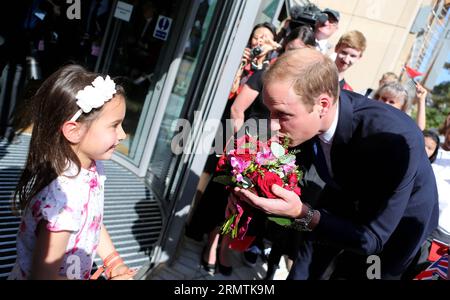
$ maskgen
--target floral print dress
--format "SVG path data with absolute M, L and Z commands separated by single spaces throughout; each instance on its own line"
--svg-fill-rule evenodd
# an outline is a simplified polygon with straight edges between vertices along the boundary
M 97 247 L 99 243 L 101 226 L 103 217 L 104 185 L 105 178 L 103 168 L 100 162 L 94 162 L 88 170 L 82 168 L 77 176 L 77 167 L 72 164 L 64 174 L 53 181 L 32 199 L 24 212 L 17 237 L 17 257 L 15 265 L 8 279 L 29 279 L 31 271 L 33 253 L 36 243 L 37 225 L 44 220 L 47 230 L 54 232 L 67 231 L 71 232 L 65 255 L 58 274 L 69 279 L 89 279 Z

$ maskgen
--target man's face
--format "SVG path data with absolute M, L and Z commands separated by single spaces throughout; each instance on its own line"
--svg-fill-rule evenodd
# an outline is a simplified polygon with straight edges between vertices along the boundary
M 312 108 L 304 104 L 293 90 L 291 82 L 274 81 L 265 85 L 263 90 L 264 102 L 271 114 L 271 127 L 272 131 L 278 131 L 281 136 L 287 136 L 291 139 L 290 146 L 296 146 L 310 139 L 320 132 L 321 125 L 320 110 L 320 105 L 315 104 Z
M 360 59 L 361 55 L 361 51 L 343 45 L 343 46 L 338 47 L 336 50 L 337 55 L 335 61 L 335 63 L 337 67 L 339 72 L 344 72 Z
M 327 39 L 333 35 L 338 29 L 338 22 L 333 16 L 329 15 L 328 16 L 328 20 L 324 23 L 316 23 L 316 29 L 315 27 L 316 37 L 319 35 L 324 39 Z

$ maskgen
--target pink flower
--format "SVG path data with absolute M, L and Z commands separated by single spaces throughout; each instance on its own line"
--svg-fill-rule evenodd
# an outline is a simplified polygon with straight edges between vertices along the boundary
M 230 163 L 233 168 L 233 169 L 237 171 L 237 173 L 241 173 L 244 172 L 245 169 L 250 166 L 251 162 L 252 161 L 245 160 L 239 157 L 231 157 L 230 159 Z
M 88 229 L 89 231 L 93 231 L 95 232 L 99 230 L 101 225 L 101 216 L 95 216 L 93 219 L 93 220 Z
M 89 185 L 91 189 L 94 188 L 96 188 L 98 185 L 98 181 L 96 177 L 92 178 L 89 182 Z

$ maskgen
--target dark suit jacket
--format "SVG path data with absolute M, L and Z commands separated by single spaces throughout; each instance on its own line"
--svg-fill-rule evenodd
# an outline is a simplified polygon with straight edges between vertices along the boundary
M 299 252 L 299 257 L 290 274 L 289 279 L 319 279 L 330 278 L 330 264 L 335 267 L 334 278 L 366 278 L 368 256 L 374 254 L 381 258 L 381 278 L 398 278 L 406 269 L 419 249 L 421 244 L 437 225 L 438 213 L 437 191 L 433 172 L 425 152 L 423 134 L 408 115 L 390 106 L 348 91 L 341 91 L 339 103 L 339 118 L 331 150 L 331 160 L 334 183 L 325 186 L 316 205 L 321 214 L 321 220 Z M 299 163 L 311 161 L 312 156 L 312 139 L 303 145 Z

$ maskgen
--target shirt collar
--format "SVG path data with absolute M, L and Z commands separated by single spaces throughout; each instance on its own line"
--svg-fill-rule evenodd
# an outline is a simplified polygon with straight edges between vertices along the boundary
M 318 46 L 321 50 L 327 50 L 327 45 L 328 41 L 325 39 L 321 40 L 316 40 L 316 42 Z
M 331 144 L 333 140 L 336 130 L 338 122 L 339 114 L 339 105 L 337 105 L 336 108 L 335 117 L 329 129 L 323 133 L 319 135 L 320 140 L 324 143 L 329 144 Z

